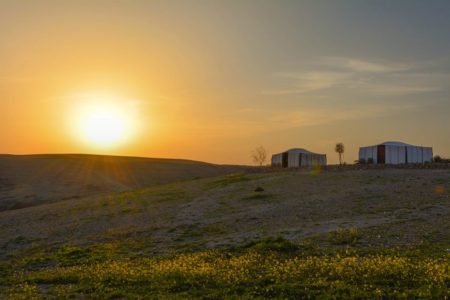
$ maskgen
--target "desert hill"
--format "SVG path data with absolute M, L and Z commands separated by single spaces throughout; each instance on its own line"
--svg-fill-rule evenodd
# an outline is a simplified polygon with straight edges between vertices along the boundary
M 238 167 L 216 165 L 201 162 L 185 160 L 92 155 L 70 154 L 61 155 L 0 155 L 0 210 L 14 209 L 63 200 L 80 198 L 107 193 L 125 191 L 177 181 L 203 177 L 216 176 L 238 171 Z

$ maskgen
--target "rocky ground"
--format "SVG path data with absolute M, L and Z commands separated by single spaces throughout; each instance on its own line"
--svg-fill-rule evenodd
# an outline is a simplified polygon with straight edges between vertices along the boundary
M 209 178 L 188 180 L 131 191 L 68 200 L 19 209 L 0 212 L 0 257 L 35 247 L 56 248 L 66 245 L 87 245 L 117 240 L 138 240 L 146 244 L 144 251 L 150 254 L 159 254 L 173 251 L 225 247 L 260 239 L 280 236 L 297 242 L 309 238 L 327 240 L 340 230 L 357 230 L 358 244 L 365 246 L 387 246 L 419 244 L 426 242 L 450 242 L 450 172 L 446 169 L 392 169 L 346 170 L 338 169 L 322 171 L 296 170 L 246 174 L 242 173 Z

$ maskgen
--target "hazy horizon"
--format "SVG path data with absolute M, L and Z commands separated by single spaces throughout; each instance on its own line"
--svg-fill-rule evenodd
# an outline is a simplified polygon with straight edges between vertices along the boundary
M 0 153 L 11 154 L 77 153 L 188 159 L 225 164 L 251 164 L 250 151 L 263 145 L 270 154 L 296 147 L 327 154 L 329 164 L 339 162 L 333 146 L 342 141 L 346 147 L 343 160 L 350 163 L 357 159 L 358 148 L 391 140 L 432 147 L 435 155 L 450 157 L 450 54 L 450 1 L 440 1 L 230 1 L 41 1 L 25 2 L 0 0 Z M 112 113 L 102 117 L 110 123 L 100 126 L 90 116 L 103 110 Z M 116 118 L 122 122 L 113 135 L 104 141 L 100 135 L 116 125 Z

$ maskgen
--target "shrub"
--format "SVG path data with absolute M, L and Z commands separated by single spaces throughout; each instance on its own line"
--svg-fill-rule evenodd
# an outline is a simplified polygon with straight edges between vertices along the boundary
M 437 155 L 433 157 L 433 162 L 438 163 L 450 163 L 450 159 L 444 158 L 440 157 L 442 156 Z
M 269 250 L 270 251 L 283 252 L 285 253 L 290 252 L 294 252 L 298 250 L 299 250 L 299 245 L 293 242 L 282 237 L 277 237 L 275 238 L 271 238 L 265 239 L 253 245 L 252 249 L 253 248 L 259 251 L 265 251 Z

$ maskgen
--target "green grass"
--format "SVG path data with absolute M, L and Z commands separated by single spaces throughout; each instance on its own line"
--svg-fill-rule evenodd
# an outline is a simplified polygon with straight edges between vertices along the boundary
M 328 240 L 332 243 L 336 245 L 353 245 L 357 244 L 360 239 L 362 238 L 362 234 L 358 229 L 354 228 L 340 228 L 335 231 L 330 232 L 328 235 Z
M 242 198 L 242 200 L 269 200 L 274 199 L 274 195 L 270 194 L 260 193 L 255 192 L 251 194 Z
M 279 237 L 266 239 L 232 248 L 184 253 L 158 257 L 142 256 L 129 257 L 126 252 L 130 244 L 112 243 L 87 247 L 65 246 L 54 251 L 34 253 L 31 258 L 26 256 L 0 264 L 0 298 L 20 299 L 39 298 L 94 298 L 101 299 L 124 298 L 192 298 L 215 299 L 240 298 L 364 298 L 444 298 L 450 296 L 450 255 L 438 245 L 425 245 L 401 249 L 397 248 L 383 249 L 360 249 L 356 247 L 341 249 L 323 249 L 309 242 L 297 243 Z
M 283 238 L 284 237 L 278 237 L 274 238 L 269 238 L 247 244 L 247 245 L 243 246 L 244 249 L 250 249 L 255 250 L 259 252 L 268 252 L 272 251 L 280 253 L 289 253 L 298 252 L 301 248 L 299 244 Z
M 256 179 L 246 174 L 237 173 L 239 174 L 233 174 L 225 176 L 222 177 L 211 182 L 207 183 L 207 189 L 210 189 L 222 187 L 226 187 L 230 185 L 238 183 L 246 182 Z

